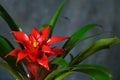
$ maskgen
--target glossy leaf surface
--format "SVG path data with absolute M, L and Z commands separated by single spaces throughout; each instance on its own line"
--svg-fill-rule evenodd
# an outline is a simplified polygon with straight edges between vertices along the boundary
M 69 71 L 67 72 L 66 72 L 56 77 L 55 80 L 62 80 L 66 77 L 76 72 L 74 71 Z
M 76 69 L 72 71 L 81 72 L 87 74 L 89 76 L 94 80 L 112 80 L 112 77 L 110 72 L 104 67 L 92 64 L 80 64 L 82 65 L 78 65 L 75 67 Z
M 66 67 L 64 68 L 60 68 L 55 70 L 48 75 L 44 80 L 53 80 L 58 76 L 64 73 L 65 72 L 69 71 L 70 68 Z
M 65 44 L 63 48 L 67 51 L 69 52 L 81 39 L 87 32 L 97 26 L 97 24 L 90 24 L 86 25 L 79 29 L 74 33 L 72 35 L 70 38 Z
M 16 80 L 22 80 L 22 79 L 19 74 L 14 70 L 16 69 L 10 68 L 12 67 L 8 65 L 10 64 L 8 64 L 4 61 L 0 61 L 0 66 L 6 70 L 12 75 L 13 75 L 14 78 L 16 78 Z
M 7 12 L 2 6 L 0 3 L 0 15 L 7 23 L 12 31 L 21 31 L 23 30 L 19 27 L 21 26 L 18 26 L 15 22 Z
M 51 37 L 53 30 L 57 21 L 61 11 L 64 6 L 64 5 L 67 0 L 63 0 L 61 4 L 60 5 L 51 19 L 48 23 L 49 24 L 46 24 L 42 25 L 41 29 L 45 28 L 46 26 L 50 26 L 51 27 L 49 37 Z
M 51 64 L 54 64 L 66 67 L 69 65 L 66 61 L 66 60 L 61 57 L 57 57 L 59 58 L 55 58 L 55 59 L 51 61 Z
M 10 67 L 16 71 L 17 74 L 18 68 L 19 67 L 22 69 L 20 71 L 23 75 L 24 73 L 25 78 L 27 76 L 25 74 L 27 73 L 25 73 L 23 68 L 21 64 L 19 63 L 16 67 L 16 62 L 15 64 L 16 58 L 15 57 L 11 57 L 5 58 L 5 57 L 10 51 L 14 49 L 14 48 L 10 42 L 5 38 L 1 36 L 0 37 L 0 57 L 4 59 L 10 66 Z M 19 72 L 19 74 L 20 74 L 20 73 Z M 15 75 L 16 75 L 16 74 L 15 73 Z
M 13 49 L 14 49 L 14 48 L 10 42 L 5 38 L 1 36 L 0 37 L 0 56 L 3 57 Z
M 107 49 L 108 48 L 113 44 L 120 42 L 120 39 L 116 37 L 112 37 L 114 38 L 104 38 L 96 41 L 87 46 L 87 48 L 86 48 L 76 56 L 70 64 L 71 65 L 79 64 L 79 63 L 91 55 L 98 51 L 102 50 L 103 49 Z

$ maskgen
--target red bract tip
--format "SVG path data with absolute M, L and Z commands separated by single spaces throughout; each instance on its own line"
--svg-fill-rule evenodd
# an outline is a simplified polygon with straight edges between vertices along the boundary
M 58 36 L 54 36 L 48 39 L 49 31 L 50 31 L 50 27 L 48 26 L 46 27 L 40 31 L 39 31 L 35 28 L 34 27 L 29 35 L 28 35 L 23 32 L 16 31 L 12 31 L 12 32 L 14 35 L 17 41 L 21 43 L 24 47 L 24 49 L 20 50 L 16 49 L 12 50 L 7 56 L 17 56 L 17 60 L 16 63 L 21 60 L 25 58 L 26 59 L 27 59 L 29 63 L 39 64 L 40 65 L 44 67 L 48 70 L 50 70 L 49 68 L 48 61 L 48 57 L 50 56 L 54 56 L 59 55 L 64 53 L 64 50 L 61 48 L 51 48 L 51 45 L 57 42 L 58 42 L 68 39 L 69 37 Z M 31 72 L 35 72 L 35 70 L 34 70 Z

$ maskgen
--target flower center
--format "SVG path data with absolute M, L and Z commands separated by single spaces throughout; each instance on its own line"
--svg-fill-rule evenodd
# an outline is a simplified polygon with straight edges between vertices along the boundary
M 39 43 L 36 41 L 34 41 L 33 44 L 34 47 L 37 47 Z

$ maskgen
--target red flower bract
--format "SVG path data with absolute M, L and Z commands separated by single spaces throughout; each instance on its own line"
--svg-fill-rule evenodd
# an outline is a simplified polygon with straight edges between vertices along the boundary
M 15 37 L 17 42 L 21 43 L 24 47 L 25 48 L 21 50 L 19 49 L 15 49 L 10 52 L 7 56 L 17 56 L 17 60 L 16 63 L 24 58 L 28 60 L 29 63 L 36 63 L 44 67 L 48 70 L 49 70 L 48 61 L 48 57 L 51 56 L 59 55 L 64 53 L 64 50 L 61 48 L 52 48 L 49 46 L 55 43 L 63 40 L 68 39 L 68 37 L 54 36 L 50 38 L 48 38 L 49 32 L 49 28 L 50 28 L 49 26 L 45 28 L 40 31 L 39 31 L 35 28 L 33 28 L 31 33 L 27 36 L 24 32 L 12 31 L 12 33 L 13 33 Z

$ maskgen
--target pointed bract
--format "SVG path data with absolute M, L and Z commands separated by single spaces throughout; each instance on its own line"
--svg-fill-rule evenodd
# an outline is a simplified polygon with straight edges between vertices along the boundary
M 41 33 L 43 38 L 47 38 L 49 34 L 50 28 L 48 25 L 47 27 L 46 27 L 40 31 L 40 35 Z
M 39 32 L 36 28 L 32 28 L 31 34 L 29 34 L 36 38 L 39 38 L 40 36 Z
M 42 56 L 43 57 L 37 60 L 39 64 L 46 68 L 48 70 L 50 70 L 48 64 L 48 59 L 46 55 L 45 54 Z
M 25 51 L 19 51 L 17 56 L 18 56 L 16 63 L 17 63 L 28 55 L 29 54 L 25 53 Z
M 29 40 L 28 36 L 23 32 L 13 31 L 11 32 L 14 34 L 17 41 L 23 44 L 28 41 L 29 41 Z
M 5 58 L 9 56 L 17 56 L 19 51 L 18 49 L 15 49 L 13 50 L 5 56 Z
M 53 53 L 50 47 L 51 46 L 45 45 L 42 46 L 42 51 L 46 53 Z
M 49 40 L 48 38 L 47 44 L 50 45 L 60 41 L 68 39 L 69 37 L 56 36 L 51 37 Z
M 61 48 L 52 48 L 52 50 L 55 54 L 56 55 L 60 55 L 66 52 L 65 51 L 65 50 Z
M 15 49 L 12 51 L 7 55 L 5 56 L 17 56 L 17 60 L 16 63 L 17 63 L 21 60 L 25 58 L 26 59 L 28 60 L 28 63 L 33 63 L 38 64 L 44 67 L 48 70 L 50 70 L 49 68 L 48 61 L 48 57 L 50 56 L 54 56 L 59 55 L 64 53 L 64 50 L 61 48 L 51 48 L 51 45 L 57 42 L 68 39 L 68 37 L 56 36 L 54 36 L 48 39 L 50 28 L 48 25 L 47 27 L 46 27 L 40 31 L 39 31 L 35 28 L 32 29 L 31 33 L 27 36 L 24 32 L 12 31 L 12 32 L 15 36 L 17 41 L 21 43 L 24 47 L 24 49 L 20 50 L 19 49 Z

